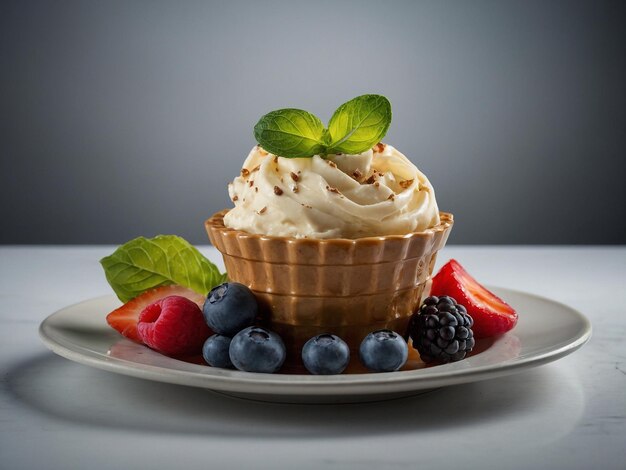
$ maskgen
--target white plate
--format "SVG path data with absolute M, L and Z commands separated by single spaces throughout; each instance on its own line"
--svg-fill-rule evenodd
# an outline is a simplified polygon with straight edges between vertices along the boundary
M 53 314 L 41 323 L 39 331 L 44 343 L 54 352 L 68 359 L 87 365 L 117 373 L 151 380 L 205 388 L 231 395 L 267 401 L 328 403 L 373 401 L 418 394 L 434 388 L 488 379 L 518 372 L 556 360 L 578 349 L 591 338 L 591 323 L 580 313 L 567 306 L 545 298 L 522 292 L 501 288 L 491 288 L 496 294 L 507 300 L 519 313 L 519 324 L 510 332 L 494 340 L 487 340 L 478 345 L 479 352 L 459 362 L 425 368 L 416 360 L 408 362 L 406 370 L 389 373 L 365 373 L 324 376 L 250 373 L 216 368 L 184 362 L 164 356 L 146 347 L 124 339 L 105 323 L 106 314 L 119 306 L 119 301 L 113 296 L 100 297 L 67 307 Z

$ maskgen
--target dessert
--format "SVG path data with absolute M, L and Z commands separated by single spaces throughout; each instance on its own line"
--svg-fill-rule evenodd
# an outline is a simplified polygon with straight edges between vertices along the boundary
M 418 308 L 438 252 L 445 244 L 453 223 L 452 215 L 438 211 L 433 188 L 426 176 L 395 148 L 380 142 L 390 122 L 389 101 L 376 95 L 365 95 L 342 105 L 331 118 L 326 130 L 314 116 L 299 110 L 279 110 L 264 116 L 254 129 L 260 145 L 253 148 L 240 173 L 228 187 L 235 208 L 214 214 L 205 224 L 212 244 L 222 253 L 229 278 L 251 288 L 258 300 L 261 318 L 284 339 L 291 357 L 298 357 L 305 342 L 318 334 L 329 333 L 340 337 L 355 351 L 370 332 L 384 328 L 404 334 L 411 314 Z M 299 140 L 290 139 L 299 132 Z
M 357 358 L 371 372 L 387 372 L 416 367 L 416 356 L 407 361 L 409 335 L 423 362 L 444 363 L 463 359 L 474 347 L 474 337 L 485 337 L 504 333 L 514 327 L 518 316 L 510 306 L 479 284 L 453 259 L 433 278 L 431 295 L 422 302 L 438 252 L 445 244 L 453 223 L 452 215 L 438 210 L 433 188 L 424 174 L 395 148 L 381 142 L 390 124 L 391 112 L 389 101 L 379 95 L 363 95 L 340 106 L 325 127 L 317 117 L 299 109 L 282 109 L 267 114 L 255 125 L 256 144 L 228 189 L 235 208 L 216 213 L 204 223 L 212 244 L 222 253 L 230 281 L 194 247 L 180 237 L 168 235 L 130 240 L 101 260 L 108 282 L 124 305 L 107 315 L 107 322 L 127 338 L 179 359 L 250 372 L 270 373 L 293 370 L 282 366 L 286 361 L 295 366 L 300 360 L 309 373 L 327 375 L 355 371 L 350 358 Z

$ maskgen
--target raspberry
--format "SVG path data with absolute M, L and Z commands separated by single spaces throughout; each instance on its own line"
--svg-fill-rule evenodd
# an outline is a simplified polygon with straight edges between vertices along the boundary
M 444 363 L 457 361 L 462 359 L 473 349 L 475 342 L 472 329 L 473 321 L 472 317 L 468 315 L 464 306 L 456 303 L 454 298 L 447 296 L 438 297 L 432 296 L 425 299 L 418 312 L 412 317 L 409 333 L 413 341 L 413 345 L 418 351 L 422 360 L 427 363 L 432 362 L 440 362 Z
M 174 285 L 167 285 L 146 291 L 110 313 L 106 317 L 107 323 L 125 337 L 133 341 L 142 342 L 137 331 L 137 325 L 141 312 L 149 305 L 159 300 L 172 295 L 183 296 L 203 306 L 206 297 L 182 286 Z
M 200 354 L 205 341 L 212 333 L 205 322 L 201 310 L 197 304 L 187 298 L 179 296 L 168 296 L 149 305 L 140 313 L 137 327 L 138 335 L 147 346 L 169 356 Z

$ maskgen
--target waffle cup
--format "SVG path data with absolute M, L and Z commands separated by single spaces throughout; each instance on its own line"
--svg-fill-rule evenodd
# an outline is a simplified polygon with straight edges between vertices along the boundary
M 428 230 L 406 234 L 352 239 L 312 239 L 258 235 L 224 227 L 225 210 L 215 214 L 205 222 L 210 242 L 222 253 L 229 279 L 244 284 L 253 290 L 259 302 L 261 317 L 266 326 L 280 335 L 286 344 L 290 361 L 299 361 L 301 348 L 308 339 L 320 333 L 332 333 L 346 341 L 353 353 L 357 351 L 362 340 L 368 333 L 380 329 L 389 329 L 405 335 L 411 314 L 419 307 L 425 287 L 431 276 L 437 253 L 445 244 L 453 224 L 453 214 L 440 213 L 440 224 Z

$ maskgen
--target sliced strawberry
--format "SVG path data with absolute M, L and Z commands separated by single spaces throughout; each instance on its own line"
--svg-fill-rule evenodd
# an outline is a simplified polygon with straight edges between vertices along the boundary
M 483 338 L 502 334 L 510 330 L 516 325 L 518 318 L 516 311 L 504 301 L 477 282 L 456 260 L 453 259 L 446 263 L 432 280 L 431 295 L 440 296 L 446 295 L 452 297 L 466 308 L 468 313 L 474 320 L 473 330 L 475 338 Z
M 122 306 L 108 314 L 106 318 L 108 324 L 124 336 L 131 340 L 142 343 L 137 331 L 137 325 L 139 316 L 143 309 L 149 305 L 159 300 L 169 296 L 176 295 L 185 297 L 196 303 L 202 308 L 206 297 L 182 286 L 174 285 L 170 285 L 160 287 L 147 291 L 131 300 Z

